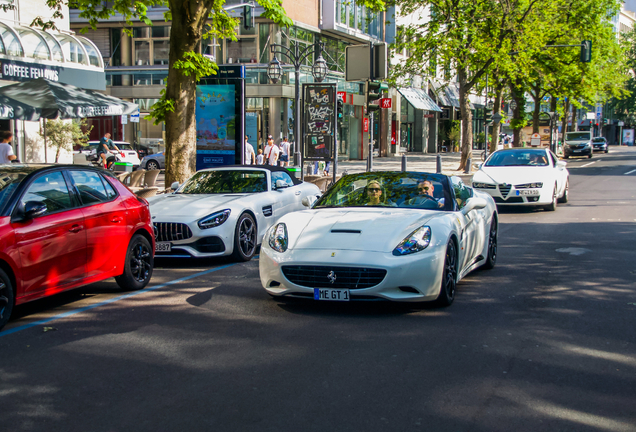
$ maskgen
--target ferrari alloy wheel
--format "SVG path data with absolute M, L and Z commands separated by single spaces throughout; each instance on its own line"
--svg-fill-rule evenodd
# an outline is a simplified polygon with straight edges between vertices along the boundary
M 257 230 L 255 222 L 252 216 L 248 213 L 244 213 L 240 217 L 237 223 L 235 233 L 234 250 L 233 254 L 234 258 L 240 261 L 249 261 L 255 254 L 257 238 Z
M 149 282 L 151 278 L 153 270 L 154 262 L 152 247 L 149 241 L 141 235 L 137 235 L 132 238 L 127 251 L 123 274 L 115 278 L 118 285 L 125 290 L 138 290 L 144 288 Z
M 457 252 L 456 245 L 452 239 L 448 244 L 446 252 L 442 282 L 440 293 L 436 301 L 438 305 L 443 307 L 451 305 L 454 300 L 457 280 Z
M 569 180 L 566 180 L 566 183 L 564 191 L 562 197 L 558 199 L 558 202 L 561 203 L 567 203 L 569 198 Z
M 545 210 L 548 211 L 555 211 L 557 207 L 557 200 L 558 202 L 557 195 L 556 183 L 553 190 L 552 202 L 549 205 L 545 206 Z
M 491 269 L 495 267 L 497 256 L 497 244 L 498 226 L 498 222 L 495 216 L 493 216 L 489 233 L 488 254 L 485 264 L 484 263 L 483 268 L 487 269 Z
M 151 160 L 147 162 L 146 167 L 148 171 L 160 169 L 159 165 L 156 161 L 152 160 Z
M 8 321 L 11 315 L 14 304 L 14 293 L 12 287 L 11 282 L 9 278 L 3 270 L 0 270 L 0 331 Z

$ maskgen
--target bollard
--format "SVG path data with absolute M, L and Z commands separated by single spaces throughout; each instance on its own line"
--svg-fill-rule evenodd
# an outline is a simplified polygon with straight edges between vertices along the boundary
M 407 159 L 406 154 L 402 154 L 401 161 L 401 171 L 404 172 L 407 170 Z
M 440 154 L 437 154 L 437 160 L 436 169 L 436 173 L 440 174 L 441 172 L 442 174 L 442 158 Z
M 466 174 L 470 174 L 471 172 L 471 164 L 472 166 L 471 158 L 468 158 L 466 162 L 466 164 L 464 173 Z

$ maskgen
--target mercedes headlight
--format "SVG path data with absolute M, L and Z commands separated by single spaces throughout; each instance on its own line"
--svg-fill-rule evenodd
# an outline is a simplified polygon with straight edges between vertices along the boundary
M 274 250 L 282 253 L 286 251 L 288 246 L 288 237 L 286 225 L 283 223 L 279 223 L 270 231 L 269 240 L 269 246 Z
M 393 251 L 393 255 L 400 256 L 418 252 L 425 249 L 429 245 L 431 237 L 431 229 L 427 226 L 423 226 L 414 231 L 401 242 Z
M 224 223 L 229 217 L 231 211 L 230 209 L 226 209 L 221 211 L 217 212 L 205 217 L 198 221 L 198 225 L 200 229 L 206 229 L 215 227 L 220 225 Z
M 518 185 L 515 185 L 515 188 L 518 189 L 524 189 L 541 188 L 543 187 L 543 183 L 541 182 L 537 182 L 535 183 L 530 183 Z

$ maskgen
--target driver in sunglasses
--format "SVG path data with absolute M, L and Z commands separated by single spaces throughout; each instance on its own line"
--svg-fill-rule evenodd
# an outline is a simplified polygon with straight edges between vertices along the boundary
M 364 205 L 371 206 L 396 206 L 396 204 L 391 202 L 387 202 L 386 195 L 384 189 L 379 182 L 375 180 L 372 180 L 366 185 L 365 189 L 368 202 Z
M 409 205 L 414 205 L 416 206 L 432 200 L 436 202 L 439 208 L 443 208 L 445 204 L 445 198 L 435 198 L 434 193 L 434 186 L 432 182 L 428 180 L 424 180 L 418 184 L 418 196 L 413 198 L 408 201 Z

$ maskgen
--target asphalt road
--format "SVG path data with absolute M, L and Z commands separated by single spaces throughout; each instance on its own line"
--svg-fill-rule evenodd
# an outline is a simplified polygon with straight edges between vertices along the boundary
M 282 303 L 269 298 L 259 285 L 257 260 L 239 265 L 228 261 L 159 261 L 150 288 L 125 297 L 111 280 L 17 308 L 17 315 L 0 334 L 0 431 L 17 431 L 517 431 L 636 431 L 636 148 L 611 148 L 611 154 L 570 161 L 570 201 L 553 212 L 518 210 L 501 211 L 498 266 L 490 271 L 476 271 L 459 284 L 456 301 L 449 309 L 381 303 L 329 304 L 309 302 Z

